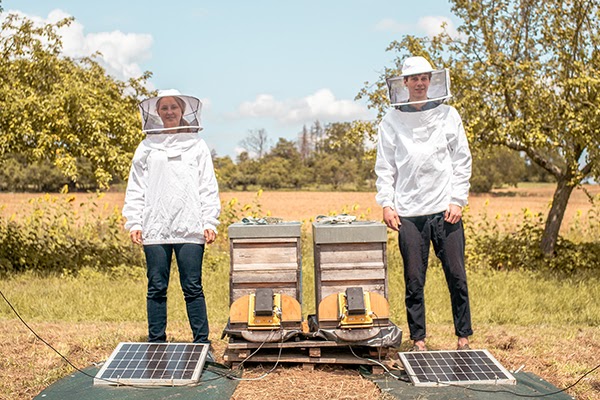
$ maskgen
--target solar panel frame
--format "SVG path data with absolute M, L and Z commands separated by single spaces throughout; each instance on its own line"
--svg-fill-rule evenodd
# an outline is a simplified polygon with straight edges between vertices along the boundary
M 516 385 L 516 380 L 486 349 L 480 350 L 442 351 L 425 351 L 397 353 L 412 383 L 416 386 L 439 386 L 480 384 L 497 385 L 501 384 L 508 385 Z
M 194 384 L 199 381 L 209 349 L 209 344 L 197 343 L 160 343 L 138 342 L 120 342 L 94 378 L 94 385 L 125 385 L 148 386 L 180 386 Z

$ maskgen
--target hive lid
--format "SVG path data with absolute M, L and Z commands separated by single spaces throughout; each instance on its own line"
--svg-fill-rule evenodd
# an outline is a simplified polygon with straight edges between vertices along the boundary
M 373 221 L 358 221 L 350 224 L 325 224 L 317 222 L 313 223 L 313 231 L 314 243 L 320 244 L 323 243 L 358 243 L 381 242 L 387 242 L 387 230 L 385 225 L 381 223 Z
M 228 234 L 230 239 L 251 238 L 267 238 L 290 237 L 301 237 L 301 222 L 282 222 L 277 224 L 255 225 L 240 223 L 233 223 L 228 228 Z

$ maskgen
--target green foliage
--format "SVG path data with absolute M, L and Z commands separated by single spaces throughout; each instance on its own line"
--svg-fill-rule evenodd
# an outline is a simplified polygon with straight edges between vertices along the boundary
M 244 191 L 248 190 L 248 187 L 257 183 L 257 179 L 256 177 L 260 169 L 259 162 L 250 158 L 249 154 L 247 152 L 243 152 L 238 156 L 237 165 L 237 173 L 233 174 L 234 178 L 232 182 L 225 185 L 232 186 L 241 186 Z M 219 173 L 218 169 L 216 173 Z
M 600 270 L 600 242 L 597 241 L 600 223 L 598 203 L 588 212 L 588 220 L 584 222 L 580 221 L 572 229 L 568 238 L 560 236 L 556 245 L 556 254 L 552 257 L 545 256 L 540 247 L 544 229 L 544 216 L 540 213 L 534 214 L 526 209 L 522 210 L 522 214 L 514 227 L 510 227 L 513 221 L 503 220 L 499 214 L 491 220 L 486 211 L 482 212 L 476 223 L 471 223 L 468 211 L 465 216 L 465 226 L 467 239 L 466 260 L 468 267 L 475 269 L 550 271 L 561 274 L 579 273 L 586 270 L 595 271 Z
M 143 257 L 141 249 L 132 245 L 123 229 L 120 213 L 115 209 L 106 219 L 98 217 L 99 210 L 95 204 L 72 204 L 74 197 L 70 197 L 65 200 L 47 195 L 30 201 L 34 210 L 22 219 L 12 218 L 0 218 L 0 275 L 31 271 L 42 274 L 75 273 L 85 266 L 105 271 L 124 266 L 143 266 Z
M 84 58 L 76 60 L 61 56 L 62 45 L 56 29 L 71 23 L 73 19 L 65 19 L 57 23 L 38 27 L 32 21 L 14 14 L 9 14 L 3 21 L 0 31 L 0 106 L 0 163 L 10 154 L 17 154 L 32 162 L 50 162 L 73 182 L 78 182 L 82 174 L 77 159 L 84 159 L 89 161 L 95 182 L 101 187 L 107 187 L 113 176 L 126 177 L 133 151 L 141 139 L 137 106 L 139 97 L 149 94 L 143 86 L 150 73 L 128 82 L 121 82 L 107 75 L 104 69 L 92 58 Z
M 143 252 L 141 247 L 133 245 L 124 229 L 120 210 L 99 210 L 95 202 L 75 204 L 73 196 L 64 198 L 48 195 L 42 197 L 31 199 L 32 211 L 26 215 L 15 215 L 9 218 L 0 217 L 0 277 L 27 272 L 45 275 L 77 276 L 83 271 L 96 271 L 116 277 L 124 277 L 128 271 L 145 267 Z M 244 216 L 263 217 L 260 202 L 262 191 L 258 191 L 253 203 L 242 205 L 235 198 L 223 204 L 218 235 L 216 243 L 207 247 L 204 259 L 204 269 L 214 271 L 219 270 L 222 264 L 229 265 L 228 255 L 229 247 L 227 228 L 230 224 L 241 221 Z M 109 212 L 107 217 L 100 216 Z
M 229 157 L 215 158 L 214 163 L 221 188 L 232 190 L 240 189 L 246 191 L 256 187 L 270 189 L 298 189 L 318 187 L 334 190 L 372 190 L 374 186 L 374 151 L 367 148 L 365 135 L 355 137 L 347 133 L 351 131 L 373 130 L 372 124 L 365 122 L 343 123 L 330 123 L 323 128 L 317 120 L 308 130 L 305 126 L 297 142 L 280 138 L 273 148 L 267 149 L 251 144 L 258 141 L 263 146 L 267 141 L 265 130 L 253 131 L 245 144 L 262 157 L 251 158 L 249 152 L 241 152 L 235 165 Z
M 132 246 L 117 215 L 101 218 L 94 204 L 75 204 L 47 196 L 37 200 L 32 215 L 21 223 L 10 220 L 0 220 L 0 262 L 3 268 L 2 289 L 19 307 L 24 316 L 36 320 L 92 321 L 144 321 L 145 270 L 141 250 L 138 246 Z M 588 214 L 580 216 L 569 235 L 573 241 L 565 242 L 561 256 L 547 265 L 542 265 L 543 258 L 528 241 L 538 239 L 542 217 L 526 211 L 516 229 L 509 219 L 481 217 L 481 223 L 473 224 L 466 212 L 468 271 L 474 319 L 480 323 L 533 325 L 538 324 L 578 324 L 597 326 L 600 320 L 600 310 L 595 295 L 600 279 L 599 258 L 597 238 L 600 231 L 600 196 Z M 223 205 L 218 242 L 206 248 L 203 267 L 203 283 L 208 304 L 211 323 L 225 324 L 228 313 L 229 252 L 227 227 L 245 216 L 262 217 L 260 190 L 252 203 L 243 205 L 234 199 Z M 444 276 L 438 261 L 432 253 L 426 293 L 428 308 L 428 322 L 451 324 L 452 319 Z M 398 235 L 388 230 L 388 283 L 392 320 L 399 325 L 405 322 L 402 263 L 398 248 Z M 311 227 L 305 224 L 302 231 L 302 275 L 304 315 L 315 312 L 313 247 Z M 169 295 L 169 321 L 186 321 L 184 302 L 177 276 L 177 269 L 173 267 Z M 79 257 L 79 264 L 71 263 L 67 258 L 77 258 L 71 245 L 63 245 L 68 241 L 76 241 L 75 237 L 90 248 L 98 248 L 102 240 L 111 250 L 98 251 L 92 258 Z M 332 215 L 343 213 L 357 215 L 359 220 L 364 219 L 358 203 L 330 211 Z M 6 270 L 7 253 L 16 252 L 11 258 L 23 257 L 22 269 Z M 593 239 L 593 243 L 575 241 L 575 233 L 581 238 Z M 45 251 L 43 246 L 55 246 Z M 586 250 L 596 256 L 585 255 Z M 505 258 L 495 256 L 497 251 Z
M 556 276 L 545 271 L 497 271 L 469 269 L 468 274 L 473 319 L 478 326 L 488 324 L 513 324 L 525 326 L 586 326 L 597 327 L 600 323 L 600 305 L 596 295 L 600 279 L 598 271 L 583 271 L 570 277 Z M 42 276 L 32 273 L 16 274 L 2 280 L 2 290 L 27 321 L 119 321 L 145 321 L 145 299 L 146 283 L 144 268 L 116 268 L 121 275 L 115 275 L 88 268 L 81 269 L 78 274 L 65 274 L 58 276 Z M 229 310 L 229 264 L 226 260 L 214 262 L 210 245 L 203 265 L 203 283 L 211 325 L 225 325 Z M 425 290 L 428 324 L 445 324 L 452 327 L 452 318 L 447 287 L 441 267 L 432 255 Z M 402 327 L 406 322 L 402 267 L 395 235 L 391 234 L 388 246 L 388 282 L 392 321 Z M 303 316 L 315 312 L 313 249 L 310 228 L 302 231 Z M 183 331 L 188 332 L 184 301 L 179 284 L 177 269 L 173 267 L 168 297 L 169 324 L 183 324 Z M 0 307 L 0 318 L 13 318 L 9 307 Z
M 89 160 L 82 158 L 76 158 L 76 166 L 79 174 L 76 182 L 66 176 L 59 170 L 49 160 L 43 160 L 32 162 L 28 162 L 23 156 L 17 155 L 7 155 L 0 169 L 0 191 L 17 192 L 39 192 L 46 193 L 50 192 L 57 193 L 61 191 L 65 186 L 69 187 L 70 191 L 92 191 L 100 189 L 100 188 L 94 176 L 93 168 Z M 117 177 L 113 177 L 113 183 L 119 183 L 121 180 Z
M 517 153 L 504 148 L 491 147 L 477 149 L 473 151 L 472 177 L 470 181 L 471 186 L 470 190 L 474 193 L 480 193 L 489 192 L 493 189 L 508 185 L 515 186 L 523 180 L 527 167 L 524 159 Z
M 370 107 L 377 109 L 381 119 L 388 106 L 385 78 L 399 75 L 403 59 L 410 55 L 421 55 L 430 60 L 435 67 L 451 69 L 453 102 L 461 115 L 472 145 L 500 145 L 526 154 L 529 160 L 542 168 L 557 181 L 556 197 L 549 212 L 540 245 L 544 254 L 550 256 L 555 253 L 559 230 L 572 189 L 587 177 L 600 178 L 600 116 L 597 105 L 600 100 L 600 32 L 597 28 L 600 15 L 600 3 L 596 0 L 580 0 L 569 2 L 554 0 L 541 2 L 499 0 L 487 0 L 475 2 L 467 0 L 452 0 L 452 11 L 463 24 L 458 28 L 459 36 L 452 38 L 446 32 L 432 39 L 406 36 L 400 41 L 393 41 L 387 49 L 396 52 L 395 64 L 385 68 L 375 85 L 367 82 L 356 98 L 366 98 Z
M 237 172 L 237 168 L 233 161 L 228 155 L 224 157 L 213 157 L 213 162 L 216 176 L 219 187 L 222 191 L 226 189 L 231 190 L 235 188 L 235 175 Z

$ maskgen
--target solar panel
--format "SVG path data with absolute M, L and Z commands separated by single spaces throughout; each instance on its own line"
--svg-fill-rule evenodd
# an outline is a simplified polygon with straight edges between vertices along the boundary
M 95 376 L 93 385 L 162 385 L 175 386 L 193 384 L 199 381 L 209 348 L 209 344 L 181 343 L 148 343 L 124 342 L 119 344 Z
M 463 351 L 431 351 L 399 353 L 400 359 L 410 379 L 415 386 L 461 385 L 478 384 L 505 384 L 516 385 L 516 379 L 486 350 L 467 350 Z

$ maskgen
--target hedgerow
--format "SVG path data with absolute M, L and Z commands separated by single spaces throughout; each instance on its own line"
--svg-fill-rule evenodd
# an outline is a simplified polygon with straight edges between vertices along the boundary
M 600 217 L 600 201 L 597 197 L 593 202 L 585 220 L 580 212 L 571 224 L 567 234 L 558 238 L 554 255 L 550 256 L 543 255 L 540 247 L 545 221 L 543 213 L 534 213 L 524 208 L 521 215 L 497 215 L 492 220 L 485 210 L 476 218 L 472 218 L 467 214 L 465 221 L 465 227 L 467 239 L 466 253 L 467 265 L 471 268 L 489 268 L 497 270 L 511 270 L 515 269 L 569 273 L 580 270 L 600 270 Z
M 142 248 L 132 244 L 123 226 L 120 210 L 100 210 L 94 201 L 75 205 L 75 197 L 46 196 L 30 199 L 31 211 L 25 216 L 0 217 L 0 277 L 26 271 L 42 274 L 75 274 L 83 268 L 90 268 L 111 274 L 118 274 L 129 268 L 145 266 Z M 559 237 L 554 256 L 550 257 L 544 256 L 539 246 L 544 226 L 544 216 L 540 213 L 535 214 L 525 208 L 521 215 L 510 215 L 490 217 L 485 210 L 475 217 L 466 212 L 464 217 L 467 241 L 466 254 L 467 267 L 473 269 L 554 271 L 569 274 L 580 270 L 600 271 L 600 200 L 596 199 L 586 215 L 579 213 L 564 236 Z M 216 269 L 221 263 L 228 263 L 228 248 L 227 227 L 232 223 L 240 221 L 243 216 L 261 217 L 260 190 L 251 204 L 242 205 L 235 199 L 223 204 L 218 239 L 206 252 L 204 263 L 207 269 Z
M 84 267 L 89 267 L 105 271 L 124 265 L 137 266 L 143 265 L 143 257 L 140 248 L 132 245 L 123 229 L 121 218 L 118 211 L 114 210 L 104 217 L 94 202 L 75 204 L 75 196 L 61 198 L 47 195 L 30 200 L 32 211 L 24 217 L 0 217 L 0 274 L 4 275 L 28 270 L 40 273 L 73 273 Z

